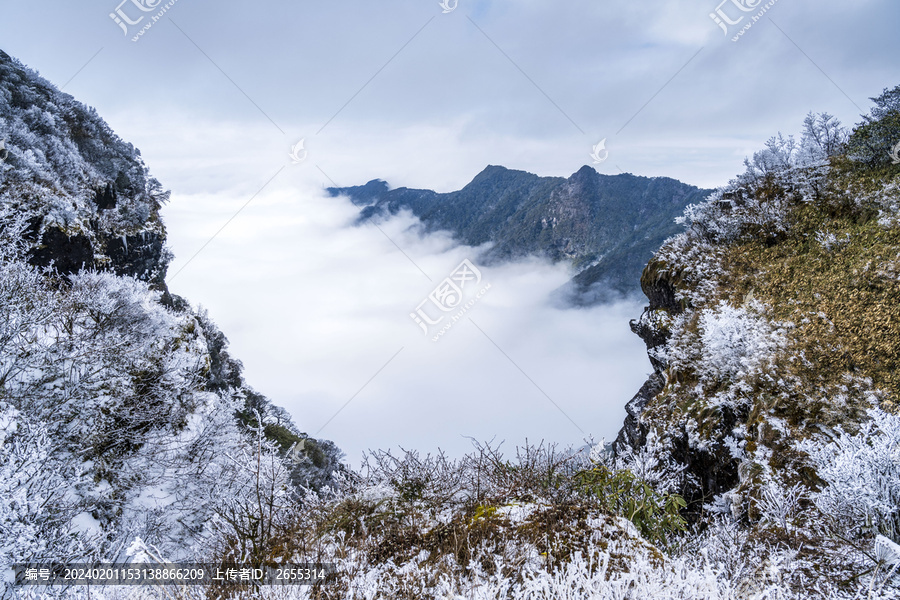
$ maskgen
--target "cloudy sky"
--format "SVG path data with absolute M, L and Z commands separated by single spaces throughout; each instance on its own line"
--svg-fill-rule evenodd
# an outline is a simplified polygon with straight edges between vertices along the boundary
M 712 188 L 740 172 L 742 161 L 775 132 L 796 133 L 807 111 L 827 111 L 849 125 L 869 109 L 869 98 L 899 83 L 900 5 L 891 0 L 774 0 L 583 1 L 385 0 L 379 2 L 104 0 L 19 2 L 0 0 L 0 47 L 103 115 L 122 137 L 140 148 L 153 173 L 174 193 L 165 213 L 176 258 L 170 271 L 170 288 L 206 308 L 227 334 L 251 384 L 291 410 L 303 430 L 336 440 L 354 464 L 364 448 L 402 445 L 428 451 L 441 446 L 456 454 L 467 447 L 465 436 L 505 439 L 510 446 L 527 438 L 577 443 L 586 435 L 613 437 L 622 422 L 623 406 L 650 370 L 640 341 L 628 332 L 627 321 L 640 313 L 640 302 L 583 310 L 560 310 L 547 297 L 569 275 L 563 267 L 530 262 L 482 270 L 491 287 L 463 324 L 434 344 L 424 337 L 407 315 L 473 249 L 457 247 L 445 236 L 420 237 L 408 215 L 375 226 L 351 227 L 354 210 L 347 202 L 323 198 L 323 185 L 356 185 L 380 177 L 392 185 L 457 190 L 490 163 L 547 175 L 567 176 L 591 162 L 590 147 L 605 138 L 609 159 L 593 166 L 603 174 L 663 175 Z M 288 153 L 302 139 L 304 160 L 295 165 Z

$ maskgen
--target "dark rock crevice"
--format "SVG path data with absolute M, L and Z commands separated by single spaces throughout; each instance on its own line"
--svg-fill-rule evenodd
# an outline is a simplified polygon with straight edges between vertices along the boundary
M 645 268 L 641 280 L 642 289 L 649 301 L 640 317 L 630 322 L 631 330 L 644 341 L 654 371 L 626 407 L 627 416 L 612 449 L 619 455 L 628 448 L 639 450 L 647 443 L 651 425 L 643 416 L 645 412 L 665 390 L 670 374 L 663 350 L 669 341 L 671 334 L 664 324 L 668 319 L 684 313 L 688 306 L 677 298 L 678 279 L 654 258 Z M 729 490 L 739 483 L 738 462 L 724 443 L 725 439 L 739 423 L 741 417 L 728 407 L 719 408 L 710 441 L 704 449 L 691 446 L 688 428 L 692 418 L 670 424 L 670 429 L 664 432 L 670 458 L 684 469 L 683 484 L 679 492 L 689 504 L 683 515 L 695 522 L 702 517 L 703 506 L 716 496 Z
M 25 234 L 34 242 L 29 255 L 29 262 L 34 266 L 54 269 L 62 276 L 71 275 L 83 269 L 109 270 L 120 276 L 129 276 L 149 283 L 154 290 L 166 291 L 165 278 L 169 256 L 165 246 L 165 236 L 154 232 L 148 232 L 132 235 L 117 236 L 93 226 L 91 230 L 92 238 L 82 233 L 67 235 L 60 227 L 50 226 L 41 231 L 40 219 L 34 219 Z
M 613 447 L 615 452 L 620 452 L 627 447 L 638 448 L 646 442 L 647 429 L 641 425 L 641 416 L 646 405 L 649 401 L 662 391 L 665 382 L 663 377 L 657 373 L 652 373 L 637 393 L 626 405 L 626 416 L 624 424 L 618 435 Z

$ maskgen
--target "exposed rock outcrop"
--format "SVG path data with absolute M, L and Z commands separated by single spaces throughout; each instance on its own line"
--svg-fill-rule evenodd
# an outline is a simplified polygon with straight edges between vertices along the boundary
M 0 163 L 0 223 L 22 221 L 24 250 L 31 265 L 46 268 L 71 283 L 73 275 L 83 270 L 101 271 L 142 281 L 159 294 L 159 302 L 183 318 L 196 318 L 200 331 L 191 331 L 191 336 L 203 338 L 204 354 L 203 389 L 230 400 L 237 396 L 246 406 L 234 416 L 245 429 L 256 426 L 257 413 L 262 419 L 267 437 L 286 451 L 292 442 L 307 438 L 310 457 L 291 466 L 295 482 L 320 486 L 330 482 L 333 472 L 345 468 L 339 464 L 340 452 L 329 440 L 311 440 L 292 423 L 289 414 L 255 391 L 243 380 L 241 363 L 228 355 L 226 337 L 205 313 L 194 311 L 186 300 L 168 292 L 165 279 L 171 254 L 166 245 L 167 232 L 160 213 L 170 195 L 150 173 L 137 148 L 119 138 L 94 109 L 85 106 L 0 50 L 0 135 L 8 152 Z M 377 184 L 360 193 L 376 193 Z
M 881 158 L 868 165 L 855 151 L 846 155 L 819 147 L 812 117 L 800 145 L 776 137 L 750 161 L 746 172 L 699 204 L 688 207 L 682 220 L 687 230 L 667 240 L 642 271 L 641 288 L 650 303 L 630 327 L 645 343 L 654 372 L 627 406 L 627 418 L 613 448 L 618 454 L 651 453 L 660 472 L 679 472 L 678 490 L 688 502 L 687 514 L 698 520 L 706 511 L 730 509 L 733 515 L 757 520 L 762 489 L 819 489 L 821 481 L 799 445 L 810 438 L 825 444 L 836 428 L 858 428 L 873 409 L 895 410 L 900 386 L 898 375 L 900 315 L 895 309 L 900 293 L 894 258 L 900 254 L 897 235 L 898 167 Z M 849 135 L 846 148 L 867 147 L 872 122 L 900 137 L 900 105 L 875 115 Z M 897 90 L 875 101 L 896 105 Z M 887 156 L 889 135 L 878 138 Z

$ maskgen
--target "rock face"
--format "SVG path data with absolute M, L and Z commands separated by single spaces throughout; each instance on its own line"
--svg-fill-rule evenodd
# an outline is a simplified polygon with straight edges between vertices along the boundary
M 626 419 L 613 447 L 614 451 L 620 453 L 628 447 L 638 450 L 647 445 L 651 430 L 660 425 L 660 416 L 664 413 L 668 459 L 682 470 L 686 484 L 680 490 L 689 504 L 688 513 L 696 517 L 700 514 L 702 505 L 738 485 L 738 462 L 722 442 L 739 422 L 737 416 L 728 408 L 720 409 L 716 442 L 698 447 L 692 441 L 693 430 L 688 420 L 682 421 L 666 411 L 664 391 L 672 374 L 665 352 L 672 336 L 669 324 L 686 312 L 685 303 L 679 300 L 677 290 L 678 278 L 661 268 L 660 262 L 652 260 L 645 269 L 641 279 L 642 290 L 650 302 L 638 320 L 631 320 L 630 327 L 645 343 L 650 361 L 654 371 L 633 398 L 626 405 Z
M 646 442 L 646 430 L 641 429 L 640 418 L 647 403 L 663 390 L 664 384 L 664 378 L 658 373 L 653 373 L 642 386 L 638 392 L 626 405 L 626 417 L 623 427 L 614 443 L 614 449 L 622 450 L 626 447 L 638 448 Z
M 108 266 L 118 275 L 129 275 L 149 282 L 159 289 L 165 289 L 165 277 L 169 258 L 169 254 L 165 247 L 165 237 L 154 232 L 147 232 L 138 234 L 113 237 L 106 235 L 100 236 L 103 252 L 109 260 Z
M 687 205 L 701 201 L 709 192 L 671 179 L 638 177 L 629 174 L 605 176 L 586 166 L 568 178 L 543 177 L 498 166 L 488 166 L 461 190 L 448 193 L 402 188 L 390 189 L 384 181 L 374 180 L 362 186 L 328 189 L 333 196 L 343 195 L 362 208 L 360 218 L 366 219 L 407 209 L 419 217 L 429 231 L 449 230 L 463 243 L 476 246 L 490 242 L 492 247 L 478 260 L 502 261 L 530 255 L 540 255 L 555 261 L 567 261 L 580 271 L 567 290 L 576 303 L 589 304 L 615 294 L 634 294 L 642 267 L 662 241 L 680 230 L 674 221 Z
M 52 266 L 61 274 L 66 275 L 84 268 L 106 270 L 143 280 L 162 290 L 170 256 L 165 247 L 166 233 L 158 212 L 169 196 L 156 179 L 151 177 L 136 148 L 120 139 L 96 113 L 60 91 L 0 50 L 0 111 L 3 117 L 0 134 L 9 153 L 0 165 L 0 205 L 6 213 L 26 219 L 28 223 L 29 252 L 32 264 L 44 267 Z
M 151 283 L 154 288 L 166 291 L 165 277 L 169 258 L 164 235 L 154 232 L 117 236 L 110 232 L 100 230 L 94 221 L 88 235 L 80 233 L 68 236 L 61 228 L 50 225 L 42 229 L 42 221 L 32 220 L 32 232 L 34 245 L 30 252 L 30 263 L 42 267 L 52 267 L 63 276 L 84 269 L 110 270 L 118 275 L 129 276 Z
M 859 428 L 871 410 L 896 411 L 900 382 L 898 370 L 900 315 L 895 309 L 900 293 L 895 256 L 900 256 L 897 227 L 898 166 L 868 165 L 854 155 L 829 155 L 808 135 L 798 149 L 769 147 L 748 161 L 748 170 L 700 204 L 689 206 L 684 215 L 685 231 L 668 239 L 645 267 L 639 281 L 649 303 L 631 328 L 645 343 L 654 372 L 627 406 L 627 418 L 613 448 L 618 455 L 650 454 L 660 473 L 680 473 L 677 489 L 688 502 L 687 513 L 696 519 L 713 509 L 758 519 L 761 490 L 784 489 L 820 490 L 821 482 L 801 443 L 828 444 L 831 431 Z M 877 123 L 888 123 L 896 136 L 900 126 L 895 109 Z M 849 135 L 849 146 L 867 143 L 862 126 Z
M 94 252 L 89 238 L 82 234 L 67 236 L 60 228 L 50 227 L 41 232 L 42 220 L 33 218 L 30 233 L 33 237 L 34 245 L 30 252 L 30 262 L 36 266 L 45 267 L 53 266 L 62 274 L 71 274 L 83 268 L 89 268 L 95 265 Z
M 306 439 L 307 457 L 290 465 L 297 484 L 320 486 L 330 483 L 333 472 L 343 470 L 340 451 L 331 441 L 310 439 L 293 424 L 289 414 L 255 391 L 243 380 L 241 363 L 227 353 L 227 340 L 206 313 L 193 311 L 187 301 L 168 292 L 164 278 L 172 255 L 166 247 L 166 230 L 159 211 L 170 196 L 149 172 L 136 148 L 120 139 L 93 109 L 85 106 L 0 50 L 0 137 L 9 153 L 0 162 L 0 224 L 11 222 L 22 228 L 25 247 L 21 249 L 31 265 L 47 268 L 71 284 L 72 275 L 84 269 L 102 271 L 146 282 L 151 290 L 160 292 L 160 302 L 180 318 L 195 319 L 198 326 L 190 335 L 203 339 L 203 391 L 214 392 L 230 403 L 236 398 L 245 405 L 234 417 L 244 430 L 260 425 L 256 420 L 261 416 L 267 438 L 286 451 L 291 444 Z M 377 185 L 358 190 L 363 197 L 381 191 Z

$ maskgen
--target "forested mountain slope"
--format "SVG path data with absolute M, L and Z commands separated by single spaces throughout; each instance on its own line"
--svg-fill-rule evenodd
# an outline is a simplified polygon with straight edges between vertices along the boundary
M 460 242 L 474 246 L 490 243 L 491 247 L 479 260 L 498 261 L 537 255 L 556 261 L 569 261 L 578 273 L 567 291 L 571 301 L 587 304 L 625 294 L 637 294 L 640 271 L 663 240 L 682 230 L 674 221 L 688 204 L 698 202 L 710 192 L 664 177 L 647 178 L 626 174 L 613 176 L 603 175 L 586 166 L 568 178 L 539 176 L 498 166 L 488 166 L 461 190 L 447 193 L 405 188 L 389 189 L 386 181 L 374 180 L 362 186 L 328 189 L 333 196 L 345 195 L 362 208 L 361 220 L 408 209 L 420 219 L 428 231 L 445 230 L 452 232 Z

